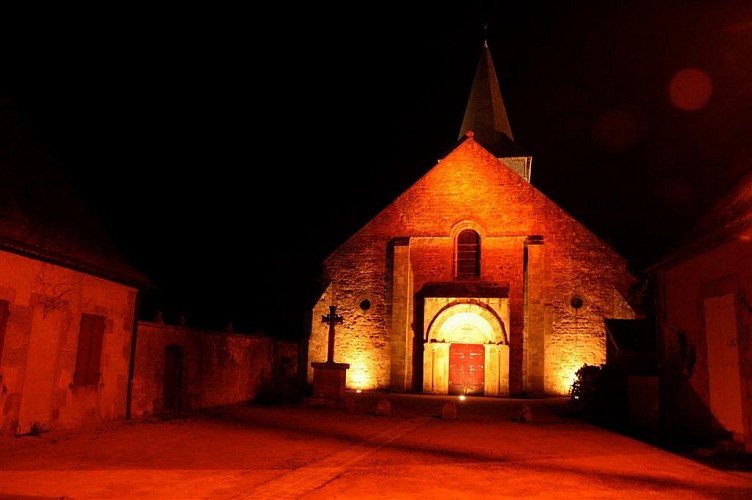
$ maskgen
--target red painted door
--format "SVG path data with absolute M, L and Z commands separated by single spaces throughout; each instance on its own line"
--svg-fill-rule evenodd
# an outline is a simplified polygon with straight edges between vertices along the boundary
M 449 354 L 449 394 L 475 394 L 482 395 L 484 391 L 484 346 L 481 344 L 451 344 Z

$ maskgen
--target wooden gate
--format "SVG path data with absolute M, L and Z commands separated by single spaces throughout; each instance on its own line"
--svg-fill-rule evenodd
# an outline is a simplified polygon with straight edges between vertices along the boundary
M 484 376 L 485 378 L 484 365 L 485 352 L 483 344 L 451 344 L 449 354 L 449 386 L 448 390 L 449 394 L 484 395 Z

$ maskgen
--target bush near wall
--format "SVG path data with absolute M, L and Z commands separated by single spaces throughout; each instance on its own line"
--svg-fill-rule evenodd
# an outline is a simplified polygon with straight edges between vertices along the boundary
M 570 390 L 570 404 L 576 414 L 581 417 L 607 427 L 623 429 L 628 422 L 626 381 L 621 372 L 607 364 L 595 365 L 584 364 L 581 368 L 577 370 L 575 379 Z

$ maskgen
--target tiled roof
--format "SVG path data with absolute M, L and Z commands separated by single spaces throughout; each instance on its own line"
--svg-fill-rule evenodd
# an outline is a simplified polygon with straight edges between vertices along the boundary
M 0 226 L 0 249 L 45 261 L 121 283 L 142 288 L 150 287 L 150 280 L 123 257 L 100 224 L 79 198 L 59 167 L 27 125 L 12 100 L 0 97 Z

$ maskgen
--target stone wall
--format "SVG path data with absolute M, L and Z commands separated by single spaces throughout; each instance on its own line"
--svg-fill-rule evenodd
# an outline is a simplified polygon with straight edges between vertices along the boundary
M 131 411 L 133 418 L 172 410 L 195 409 L 252 401 L 263 391 L 273 386 L 276 377 L 282 376 L 293 381 L 298 374 L 298 344 L 264 337 L 193 329 L 143 321 L 139 323 Z

